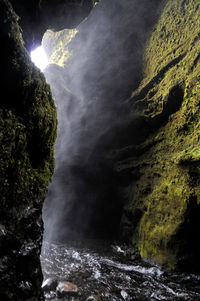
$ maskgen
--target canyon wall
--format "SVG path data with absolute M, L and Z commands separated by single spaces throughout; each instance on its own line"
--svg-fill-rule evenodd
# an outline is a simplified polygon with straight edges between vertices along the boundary
M 0 56 L 2 77 L 1 78 L 0 130 L 0 244 L 0 295 L 2 300 L 25 300 L 31 297 L 33 301 L 39 299 L 42 277 L 39 259 L 42 238 L 43 226 L 41 215 L 41 209 L 54 166 L 54 152 L 53 147 L 56 136 L 56 111 L 50 88 L 46 83 L 44 76 L 32 63 L 27 52 L 24 47 L 20 28 L 17 22 L 18 18 L 8 1 L 0 1 L 0 29 L 1 43 Z
M 43 230 L 42 213 L 42 206 L 54 168 L 54 147 L 57 124 L 56 109 L 50 88 L 40 70 L 34 66 L 27 51 L 31 49 L 41 42 L 42 33 L 55 22 L 57 10 L 59 17 L 60 11 L 55 1 L 49 1 L 49 5 L 44 1 L 11 1 L 17 13 L 8 0 L 0 0 L 0 38 L 1 44 L 0 55 L 1 77 L 0 91 L 1 95 L 0 110 L 0 300 L 42 300 L 41 291 L 42 275 L 40 267 L 40 254 Z M 74 6 L 70 4 L 72 15 L 77 14 L 76 22 L 80 22 L 80 13 L 83 8 L 83 19 L 87 10 L 91 8 L 91 1 L 74 1 Z M 71 10 L 69 8 L 65 23 L 61 26 L 65 26 L 68 18 L 68 26 L 72 25 L 69 15 Z M 37 7 L 41 14 L 39 23 L 37 11 Z M 63 5 L 69 6 L 69 1 L 63 1 Z M 54 5 L 54 17 L 51 13 Z M 58 30 L 62 24 L 57 24 Z M 18 22 L 23 26 L 22 30 Z
M 134 115 L 136 111 L 140 112 L 142 123 L 142 129 L 146 129 L 143 141 L 129 152 L 129 157 L 117 163 L 117 170 L 129 175 L 126 189 L 128 194 L 128 201 L 124 209 L 121 225 L 122 234 L 138 247 L 143 258 L 150 258 L 159 263 L 164 264 L 170 267 L 199 272 L 200 268 L 198 237 L 200 233 L 199 217 L 200 213 L 200 156 L 199 147 L 200 131 L 199 116 L 200 94 L 200 79 L 199 75 L 200 69 L 200 1 L 172 1 L 168 0 L 165 4 L 161 15 L 146 45 L 143 60 L 143 78 L 138 89 L 134 90 L 130 99 L 131 110 Z

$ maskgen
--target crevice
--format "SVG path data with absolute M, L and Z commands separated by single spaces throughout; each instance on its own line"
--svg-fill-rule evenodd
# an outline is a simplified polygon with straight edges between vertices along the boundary
M 183 87 L 179 84 L 175 86 L 170 90 L 170 91 L 166 102 L 163 105 L 163 109 L 161 114 L 159 114 L 152 118 L 147 118 L 147 121 L 149 125 L 152 130 L 158 129 L 160 127 L 165 125 L 168 121 L 169 116 L 177 112 L 181 107 L 184 97 L 184 92 Z
M 179 259 L 178 264 L 179 269 L 184 266 L 184 271 L 196 272 L 200 269 L 199 262 L 199 254 L 200 250 L 199 243 L 197 238 L 200 234 L 199 224 L 200 208 L 200 204 L 197 203 L 197 197 L 192 194 L 188 202 L 186 211 L 184 215 L 184 221 L 175 237 L 174 237 L 173 241 L 171 241 L 170 245 L 177 253 Z

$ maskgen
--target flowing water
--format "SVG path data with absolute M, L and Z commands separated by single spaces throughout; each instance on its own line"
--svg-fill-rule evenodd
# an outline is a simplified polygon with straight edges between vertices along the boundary
M 86 241 L 88 242 L 70 243 L 63 245 L 50 244 L 46 242 L 43 245 L 41 256 L 41 261 L 44 279 L 51 278 L 61 281 L 69 281 L 75 284 L 80 288 L 81 294 L 74 297 L 72 296 L 60 298 L 56 297 L 56 291 L 52 288 L 45 292 L 45 296 L 46 300 L 72 300 L 76 301 L 95 300 L 110 301 L 135 300 L 139 301 L 156 300 L 178 301 L 179 300 L 192 300 L 196 301 L 200 300 L 200 275 L 197 275 L 171 272 L 149 262 L 140 259 L 135 250 L 124 245 L 120 245 L 102 242 Z

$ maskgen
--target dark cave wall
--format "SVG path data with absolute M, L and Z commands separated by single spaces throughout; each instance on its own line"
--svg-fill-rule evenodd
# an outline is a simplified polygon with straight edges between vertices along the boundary
M 39 259 L 42 238 L 43 224 L 41 216 L 42 206 L 54 168 L 54 145 L 57 125 L 56 110 L 50 88 L 46 82 L 43 74 L 32 63 L 27 51 L 40 44 L 43 32 L 50 26 L 57 29 L 63 26 L 72 26 L 84 18 L 91 8 L 91 1 L 64 1 L 57 3 L 57 1 L 11 1 L 18 14 L 16 14 L 9 1 L 0 0 L 0 39 L 1 43 L 0 56 L 1 75 L 0 116 L 0 300 L 40 300 L 41 296 L 40 289 L 42 278 Z M 61 14 L 61 6 L 65 21 L 58 22 Z M 22 30 L 18 25 L 19 20 Z M 24 38 L 26 49 L 24 46 Z
M 0 39 L 1 43 L 0 56 L 1 73 L 0 120 L 0 296 L 1 300 L 25 300 L 31 297 L 36 301 L 40 294 L 39 290 L 42 278 L 39 259 L 43 227 L 41 212 L 43 202 L 54 167 L 54 152 L 53 147 L 56 136 L 56 111 L 50 88 L 46 83 L 44 76 L 32 63 L 24 46 L 20 28 L 17 22 L 18 18 L 9 2 L 0 0 Z

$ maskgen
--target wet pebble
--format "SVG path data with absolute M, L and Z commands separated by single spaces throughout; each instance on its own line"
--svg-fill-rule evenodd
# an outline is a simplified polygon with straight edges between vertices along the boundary
M 60 281 L 58 284 L 57 288 L 56 289 L 57 296 L 60 298 L 67 296 L 80 296 L 81 294 L 81 290 L 77 287 L 78 286 L 70 282 L 66 281 Z
M 127 299 L 129 296 L 126 291 L 122 290 L 121 291 L 121 295 L 124 300 L 128 300 Z
M 56 292 L 55 291 L 51 291 L 49 292 L 44 292 L 45 300 L 50 300 L 54 301 L 58 300 L 56 297 Z

